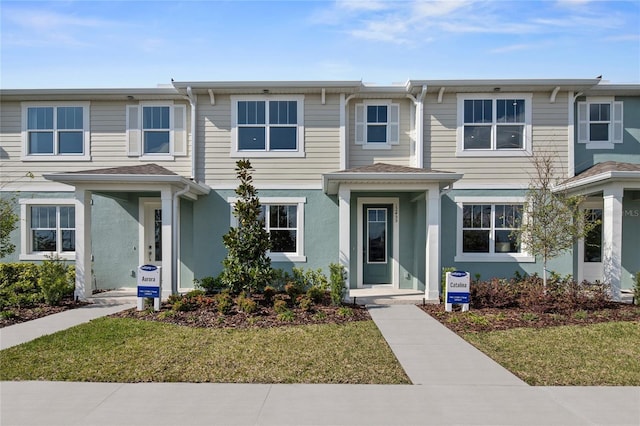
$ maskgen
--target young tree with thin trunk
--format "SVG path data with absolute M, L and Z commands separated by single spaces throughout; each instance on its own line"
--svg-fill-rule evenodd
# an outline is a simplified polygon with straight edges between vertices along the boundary
M 584 238 L 598 223 L 588 220 L 587 213 L 580 207 L 585 198 L 581 196 L 570 196 L 567 191 L 560 186 L 561 181 L 554 168 L 554 157 L 550 154 L 541 154 L 532 159 L 536 173 L 532 178 L 525 198 L 523 219 L 519 230 L 515 234 L 524 250 L 533 255 L 542 259 L 543 265 L 543 286 L 547 287 L 547 265 L 549 260 L 571 250 L 579 239 Z

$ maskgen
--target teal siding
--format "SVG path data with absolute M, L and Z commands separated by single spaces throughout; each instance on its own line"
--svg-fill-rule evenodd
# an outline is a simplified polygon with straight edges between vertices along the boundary
M 640 191 L 625 191 L 623 201 L 623 219 L 622 242 L 622 278 L 621 289 L 633 289 L 635 273 L 640 272 L 640 256 L 638 252 L 640 245 Z
M 623 124 L 624 128 L 622 144 L 616 144 L 614 149 L 596 150 L 598 149 L 586 149 L 585 144 L 575 142 L 575 174 L 582 172 L 595 164 L 607 161 L 613 161 L 631 163 L 640 163 L 640 97 L 616 97 L 616 101 L 623 101 Z M 577 125 L 575 128 L 577 142 Z

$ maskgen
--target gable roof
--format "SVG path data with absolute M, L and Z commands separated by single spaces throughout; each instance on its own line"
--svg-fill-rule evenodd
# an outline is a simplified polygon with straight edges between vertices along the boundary
M 70 174 L 94 174 L 117 175 L 177 175 L 177 174 L 163 167 L 153 163 L 148 164 L 117 167 L 87 170 L 83 171 L 78 171 L 66 172 Z
M 602 184 L 605 181 L 617 180 L 636 181 L 640 182 L 640 164 L 610 161 L 598 163 L 575 176 L 566 180 L 559 185 L 557 189 L 570 190 L 576 188 L 584 188 L 590 186 Z

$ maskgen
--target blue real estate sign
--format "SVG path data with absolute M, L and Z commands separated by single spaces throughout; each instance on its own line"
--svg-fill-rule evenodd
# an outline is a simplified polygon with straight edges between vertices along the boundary
M 446 303 L 453 304 L 466 304 L 470 303 L 470 298 L 469 294 L 470 290 L 470 275 L 468 272 L 460 271 L 448 272 L 446 279 L 447 289 L 446 294 L 447 298 Z
M 161 279 L 160 276 L 160 268 L 154 265 L 141 265 L 138 270 L 138 276 L 137 297 L 142 298 L 160 298 Z

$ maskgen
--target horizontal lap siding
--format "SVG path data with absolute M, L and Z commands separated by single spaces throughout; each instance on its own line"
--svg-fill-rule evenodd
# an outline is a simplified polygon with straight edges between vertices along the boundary
M 457 172 L 465 175 L 459 183 L 485 185 L 501 184 L 527 186 L 531 177 L 535 171 L 530 157 L 456 157 L 457 98 L 455 94 L 445 94 L 442 103 L 438 105 L 436 96 L 428 96 L 426 100 L 425 117 L 425 166 L 438 170 Z M 550 93 L 533 93 L 532 127 L 533 155 L 546 152 L 552 153 L 556 161 L 556 169 L 566 176 L 568 160 L 568 121 L 567 92 L 560 92 L 554 104 L 549 102 Z
M 304 103 L 305 157 L 259 158 L 249 158 L 254 169 L 253 177 L 256 185 L 294 185 L 296 184 L 321 186 L 321 174 L 340 169 L 340 138 L 339 134 L 340 118 L 339 95 L 326 95 L 326 103 L 322 105 L 319 95 L 305 95 Z M 204 146 L 200 147 L 198 163 L 205 169 L 205 180 L 208 185 L 232 187 L 236 185 L 235 164 L 238 158 L 231 158 L 231 102 L 229 96 L 217 96 L 215 105 L 200 102 L 198 124 L 204 135 Z
M 14 181 L 29 172 L 34 173 L 34 179 L 29 183 L 41 183 L 47 181 L 41 176 L 44 174 L 146 164 L 152 162 L 148 161 L 141 162 L 138 157 L 131 157 L 127 156 L 126 133 L 126 102 L 108 102 L 92 101 L 90 105 L 90 145 L 91 161 L 22 161 L 21 112 L 21 106 L 19 102 L 2 103 L 2 150 L 7 153 L 2 153 L 2 183 Z M 191 161 L 189 157 L 175 157 L 173 161 L 151 161 L 184 176 L 191 176 Z
M 410 149 L 411 145 L 410 134 L 411 129 L 410 120 L 411 106 L 407 100 L 403 99 L 394 99 L 390 102 L 397 103 L 400 105 L 400 143 L 397 145 L 393 145 L 391 149 L 364 149 L 362 145 L 355 145 L 355 105 L 363 101 L 356 98 L 349 103 L 348 138 L 348 168 L 354 168 L 379 163 L 384 163 L 405 166 L 410 166 Z

